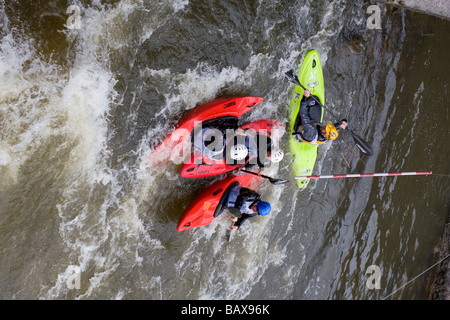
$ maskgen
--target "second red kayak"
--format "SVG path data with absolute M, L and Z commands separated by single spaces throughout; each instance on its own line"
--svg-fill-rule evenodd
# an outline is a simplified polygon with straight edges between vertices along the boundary
M 201 226 L 208 225 L 223 212 L 227 205 L 229 190 L 234 186 L 238 184 L 249 189 L 257 189 L 263 180 L 259 177 L 251 174 L 244 174 L 242 175 L 230 175 L 214 183 L 202 191 L 191 203 L 185 210 L 178 222 L 177 227 L 177 231 L 182 231 Z
M 206 177 L 223 174 L 242 166 L 252 160 L 256 156 L 250 157 L 245 161 L 235 164 L 234 161 L 228 163 L 225 154 L 222 159 L 216 160 L 204 159 L 201 154 L 194 152 L 191 156 L 190 161 L 182 166 L 180 174 L 185 178 L 197 178 Z M 283 130 L 283 125 L 277 121 L 267 120 L 260 120 L 242 125 L 240 129 L 249 130 L 255 134 L 258 134 L 267 137 L 269 141 L 274 130 Z

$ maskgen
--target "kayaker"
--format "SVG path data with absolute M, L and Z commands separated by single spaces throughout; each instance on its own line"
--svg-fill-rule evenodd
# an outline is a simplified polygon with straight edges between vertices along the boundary
M 236 130 L 236 135 L 241 135 L 245 136 L 245 144 L 238 147 L 239 151 L 237 153 L 234 145 L 230 155 L 232 159 L 237 160 L 241 160 L 246 159 L 247 164 L 252 166 L 257 165 L 262 168 L 269 164 L 270 162 L 274 163 L 278 163 L 283 159 L 284 155 L 284 151 L 279 148 L 274 146 L 270 137 L 262 134 L 256 134 L 250 130 L 245 131 L 240 128 Z M 247 149 L 247 151 L 243 149 L 244 145 Z M 236 139 L 234 141 L 236 144 Z M 261 155 L 260 152 L 263 152 Z M 264 149 L 266 152 L 264 153 Z
M 294 134 L 300 142 L 301 141 L 311 144 L 321 144 L 328 140 L 335 140 L 338 136 L 338 130 L 342 129 L 346 129 L 347 125 L 346 119 L 342 119 L 334 124 L 330 122 L 323 126 L 319 123 L 314 121 L 311 116 L 310 113 L 311 108 L 319 107 L 315 100 L 311 96 L 311 91 L 305 90 L 300 104 L 300 108 L 298 117 L 301 122 L 301 125 L 295 125 L 299 127 L 294 128 Z
M 194 150 L 203 155 L 204 160 L 219 160 L 223 158 L 225 148 L 230 148 L 229 155 L 232 161 L 242 161 L 246 160 L 263 167 L 270 161 L 274 163 L 280 162 L 284 156 L 284 152 L 279 148 L 271 148 L 272 141 L 269 137 L 257 134 L 253 134 L 252 130 L 245 130 L 235 127 L 227 128 L 227 130 L 234 130 L 233 138 L 227 140 L 227 134 L 224 134 L 226 130 L 223 126 L 218 128 L 211 126 L 202 128 L 195 133 L 194 138 Z M 264 156 L 260 157 L 259 152 L 266 147 L 257 145 L 264 142 L 268 150 Z
M 270 213 L 271 209 L 271 204 L 265 201 L 262 201 L 260 195 L 256 192 L 248 188 L 237 185 L 231 190 L 228 199 L 227 208 L 232 216 L 231 220 L 235 223 L 228 229 L 233 232 L 237 230 L 241 226 L 243 222 L 252 217 L 258 216 L 264 216 Z
M 194 128 L 193 141 L 194 149 L 198 154 L 202 155 L 205 160 L 221 160 L 224 156 L 224 150 L 227 142 L 226 139 L 226 130 L 239 130 L 237 123 L 237 119 L 231 118 L 221 118 L 216 120 L 202 123 Z

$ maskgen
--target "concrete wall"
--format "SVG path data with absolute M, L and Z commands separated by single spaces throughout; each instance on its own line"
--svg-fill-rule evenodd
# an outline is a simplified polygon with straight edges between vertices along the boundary
M 430 299 L 435 300 L 450 300 L 450 258 L 448 258 L 443 261 L 437 266 L 437 274 L 434 283 L 433 287 L 431 288 Z M 450 213 L 447 220 L 441 245 L 440 250 L 440 259 L 442 259 L 450 254 Z
M 450 0 L 385 0 L 386 5 L 392 5 L 409 9 L 415 11 L 420 12 L 431 15 L 450 20 Z

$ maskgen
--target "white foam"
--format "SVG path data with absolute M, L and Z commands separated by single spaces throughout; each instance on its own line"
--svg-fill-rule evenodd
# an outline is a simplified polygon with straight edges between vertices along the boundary
M 2 124 L 0 132 L 1 141 L 0 148 L 2 155 L 0 165 L 5 167 L 5 178 L 9 181 L 15 183 L 20 168 L 26 160 L 30 158 L 43 142 L 51 135 L 58 134 L 59 130 L 56 124 L 61 116 L 56 93 L 64 81 L 56 67 L 40 60 L 31 46 L 22 39 L 13 37 L 11 33 L 3 37 L 0 43 L 0 111 L 2 115 Z

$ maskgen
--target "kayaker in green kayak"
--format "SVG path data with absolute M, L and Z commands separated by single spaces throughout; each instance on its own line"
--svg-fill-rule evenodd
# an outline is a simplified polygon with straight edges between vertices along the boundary
M 252 217 L 258 216 L 264 216 L 270 213 L 271 209 L 271 204 L 265 201 L 262 201 L 260 195 L 256 192 L 250 189 L 236 185 L 230 192 L 227 204 L 227 208 L 231 215 L 232 215 L 231 220 L 235 223 L 228 229 L 232 232 L 236 231 L 240 227 L 243 222 Z
M 329 140 L 335 140 L 338 136 L 338 130 L 347 128 L 347 119 L 341 119 L 333 125 L 330 121 L 324 126 L 312 120 L 311 116 L 315 111 L 315 109 L 320 110 L 320 107 L 314 99 L 310 96 L 312 91 L 305 90 L 300 104 L 300 108 L 297 120 L 294 129 L 294 136 L 300 141 L 310 144 L 321 144 Z

